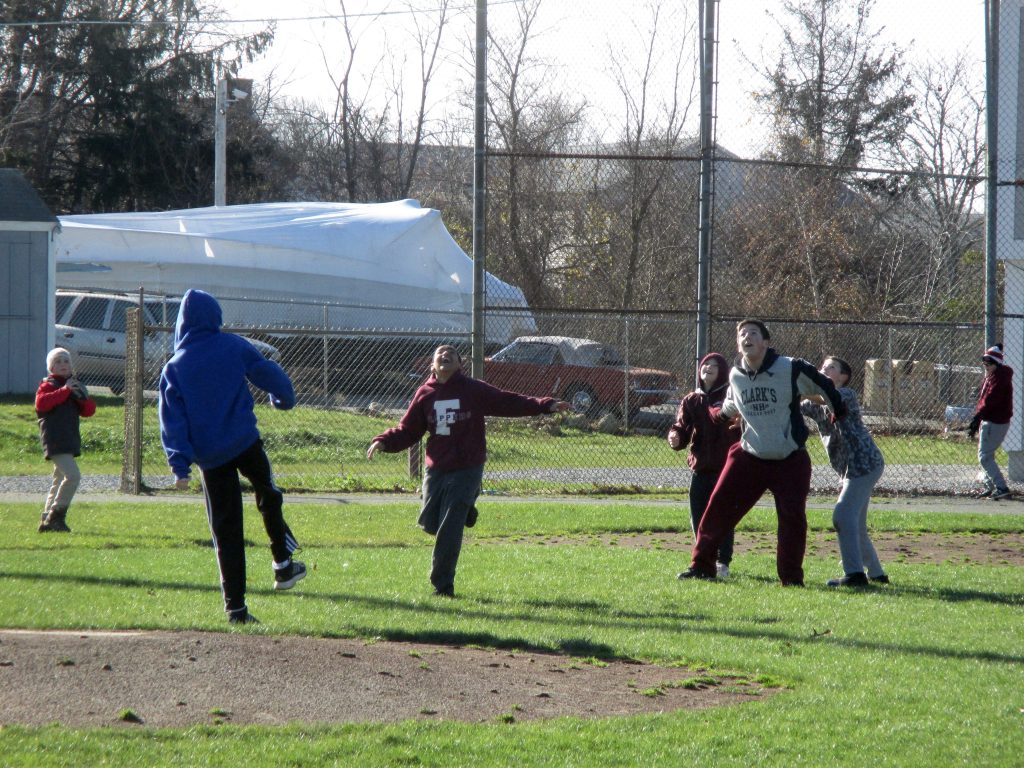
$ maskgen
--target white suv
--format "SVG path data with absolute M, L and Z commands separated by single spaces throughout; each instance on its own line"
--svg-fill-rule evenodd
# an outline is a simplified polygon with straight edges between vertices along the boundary
M 76 374 L 88 385 L 108 386 L 117 395 L 124 389 L 127 310 L 139 307 L 138 296 L 58 290 L 56 296 L 55 343 L 71 351 Z M 173 330 L 181 299 L 146 295 L 143 300 L 144 325 L 148 328 L 163 327 L 168 331 L 147 331 L 144 347 L 145 381 L 149 387 L 157 380 L 162 367 L 173 351 Z M 280 354 L 275 347 L 257 340 L 249 339 L 268 359 L 277 360 Z

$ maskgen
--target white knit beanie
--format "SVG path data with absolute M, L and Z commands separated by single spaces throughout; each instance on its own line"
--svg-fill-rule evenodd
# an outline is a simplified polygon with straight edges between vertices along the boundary
M 72 359 L 70 353 L 67 349 L 60 347 L 56 347 L 49 351 L 46 358 L 47 370 L 52 373 L 54 361 L 55 363 L 56 358 L 62 354 L 67 356 L 69 361 Z

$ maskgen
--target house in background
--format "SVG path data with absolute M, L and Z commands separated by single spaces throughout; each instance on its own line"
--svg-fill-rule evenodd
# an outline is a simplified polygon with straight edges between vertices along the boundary
M 45 374 L 45 360 L 48 350 L 53 346 L 55 266 L 51 253 L 52 234 L 59 225 L 56 217 L 20 172 L 12 169 L 0 169 L 0 394 L 35 393 L 39 381 Z

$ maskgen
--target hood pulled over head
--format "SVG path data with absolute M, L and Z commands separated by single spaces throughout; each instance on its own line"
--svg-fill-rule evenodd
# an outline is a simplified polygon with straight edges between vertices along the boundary
M 202 338 L 218 333 L 222 325 L 222 310 L 216 299 L 211 295 L 201 290 L 191 289 L 185 293 L 179 308 L 175 331 L 174 347 L 177 349 Z
M 716 362 L 718 367 L 717 376 L 710 388 L 705 391 L 709 393 L 719 389 L 728 383 L 730 367 L 724 356 L 716 352 L 712 352 L 705 355 L 700 361 L 698 365 L 698 373 L 703 365 L 707 362 Z M 704 385 L 701 385 L 702 390 Z

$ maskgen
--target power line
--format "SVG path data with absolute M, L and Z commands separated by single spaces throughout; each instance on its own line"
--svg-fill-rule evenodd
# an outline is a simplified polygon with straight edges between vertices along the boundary
M 219 25 L 289 23 L 296 22 L 337 21 L 348 19 L 427 14 L 432 11 L 426 9 L 407 8 L 398 10 L 387 10 L 340 14 L 331 14 L 303 16 L 249 18 L 245 19 L 202 18 L 190 19 L 147 19 L 123 20 L 84 19 L 45 21 L 18 21 L 0 22 L 0 27 L 71 27 L 82 26 L 137 27 L 188 24 Z M 492 0 L 488 6 L 519 4 L 524 0 Z M 475 10 L 475 5 L 465 5 L 447 9 L 452 12 Z

